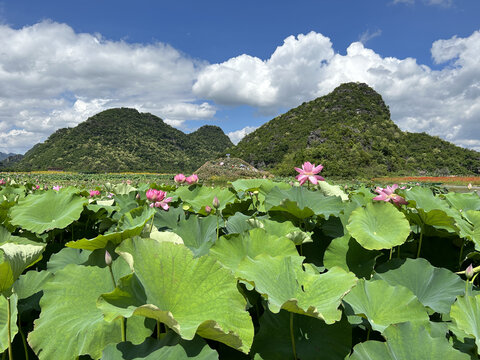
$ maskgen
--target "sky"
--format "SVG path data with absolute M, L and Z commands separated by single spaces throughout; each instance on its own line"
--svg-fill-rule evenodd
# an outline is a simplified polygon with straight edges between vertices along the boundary
M 197 0 L 156 1 L 84 0 L 75 2 L 55 0 L 0 0 L 0 152 L 24 153 L 37 143 L 45 140 L 59 128 L 73 127 L 100 111 L 115 107 L 130 107 L 159 116 L 167 123 L 185 132 L 190 132 L 206 124 L 220 126 L 235 144 L 245 135 L 273 118 L 302 103 L 327 94 L 342 83 L 352 81 L 365 82 L 381 94 L 390 109 L 392 119 L 403 131 L 426 132 L 464 147 L 480 150 L 480 0 L 300 0 L 296 2 L 280 0 L 253 1 Z

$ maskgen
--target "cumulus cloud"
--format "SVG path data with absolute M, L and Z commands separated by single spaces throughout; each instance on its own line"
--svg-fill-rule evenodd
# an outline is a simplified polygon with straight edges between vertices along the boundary
M 212 118 L 216 109 L 204 101 L 200 104 L 192 92 L 192 86 L 198 73 L 207 63 L 191 59 L 170 46 L 162 43 L 146 44 L 131 44 L 121 41 L 110 41 L 99 35 L 77 33 L 68 25 L 45 21 L 34 25 L 16 29 L 0 24 L 0 151 L 23 152 L 39 141 L 43 140 L 58 128 L 76 125 L 90 116 L 104 109 L 117 106 L 132 107 L 163 117 L 170 117 L 181 121 Z M 24 136 L 19 135 L 18 131 L 24 132 Z
M 258 127 L 247 126 L 242 129 L 235 131 L 227 133 L 226 135 L 229 137 L 233 144 L 237 145 L 239 141 L 248 134 L 256 130 Z
M 274 114 L 277 109 L 292 107 L 326 94 L 342 83 L 352 81 L 365 82 L 379 92 L 390 107 L 392 118 L 403 130 L 415 132 L 424 131 L 464 146 L 480 149 L 476 139 L 480 139 L 480 48 L 480 32 L 476 31 L 468 37 L 439 40 L 433 43 L 431 51 L 434 62 L 444 66 L 439 70 L 433 70 L 411 58 L 400 59 L 391 57 L 383 57 L 359 42 L 351 43 L 344 56 L 335 52 L 329 39 L 318 33 L 288 37 L 269 59 L 263 60 L 247 55 L 237 57 L 220 64 L 214 64 L 202 69 L 193 88 L 198 96 L 211 99 L 220 104 L 244 103 Z

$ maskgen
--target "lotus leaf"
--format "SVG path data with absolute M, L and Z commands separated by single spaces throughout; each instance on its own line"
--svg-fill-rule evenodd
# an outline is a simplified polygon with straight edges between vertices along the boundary
M 36 320 L 34 330 L 28 334 L 28 342 L 40 359 L 54 359 L 58 360 L 69 359 L 86 354 L 98 359 L 106 345 L 110 343 L 117 343 L 121 341 L 120 319 L 107 323 L 103 318 L 102 312 L 96 307 L 96 301 L 101 294 L 110 291 L 114 288 L 108 268 L 101 268 L 94 266 L 83 266 L 72 264 L 56 272 L 54 278 L 44 285 L 44 294 L 40 302 L 41 311 L 40 318 Z M 144 325 L 143 319 L 129 319 L 127 323 L 127 340 L 137 344 L 142 342 L 153 331 Z M 128 269 L 126 264 L 122 267 L 115 267 L 114 274 L 117 279 L 125 274 Z M 124 263 L 121 258 L 115 261 Z
M 373 250 L 368 250 L 364 248 L 348 234 L 347 235 L 332 240 L 325 252 L 323 261 L 326 268 L 328 269 L 334 266 L 338 266 L 347 271 L 351 271 L 356 274 L 357 277 L 364 277 L 369 278 L 373 271 L 377 258 L 381 256 L 381 252 Z
M 480 196 L 476 193 L 462 193 L 450 192 L 452 193 L 445 194 L 445 198 L 450 205 L 454 208 L 460 211 L 464 212 L 470 210 L 480 210 Z
M 338 308 L 344 295 L 355 285 L 357 279 L 353 274 L 349 273 L 338 267 L 334 267 L 324 274 L 316 274 L 304 271 L 302 267 L 303 258 L 298 256 L 278 257 L 261 254 L 254 259 L 247 257 L 241 262 L 236 272 L 236 276 L 251 283 L 257 291 L 268 299 L 268 307 L 272 312 L 277 313 L 282 309 L 310 316 L 324 320 L 329 325 L 341 319 L 341 312 Z
M 301 187 L 293 187 L 289 190 L 282 190 L 278 188 L 274 188 L 271 192 L 267 194 L 265 201 L 266 210 L 271 211 L 281 211 L 286 212 L 300 219 L 304 219 L 314 215 L 319 215 L 327 219 L 331 216 L 338 216 L 343 208 L 342 199 L 336 196 L 325 196 L 319 192 L 314 192 Z
M 54 229 L 61 229 L 66 227 L 79 218 L 84 208 L 84 205 L 88 203 L 87 199 L 79 196 L 70 191 L 47 191 L 38 195 L 34 194 L 30 195 L 23 199 L 19 200 L 18 205 L 14 206 L 10 211 L 11 223 L 38 234 Z
M 159 242 L 149 239 L 138 238 L 134 240 L 128 239 L 117 248 L 117 252 L 128 261 L 134 273 L 122 279 L 119 286 L 112 292 L 101 296 L 97 304 L 103 311 L 107 320 L 112 320 L 121 315 L 129 318 L 133 315 L 151 317 L 166 324 L 183 338 L 188 340 L 193 339 L 195 333 L 203 337 L 223 342 L 229 346 L 247 353 L 253 341 L 253 325 L 249 314 L 245 311 L 246 301 L 237 290 L 237 281 L 230 272 L 209 256 L 195 257 L 185 246 L 167 242 Z
M 193 252 L 196 257 L 207 254 L 210 248 L 216 242 L 217 222 L 217 216 L 210 216 L 202 218 L 194 216 L 192 216 L 187 219 L 181 220 L 173 231 L 183 239 L 183 243 Z
M 390 325 L 408 321 L 417 322 L 427 322 L 429 318 L 426 310 L 413 293 L 405 287 L 400 285 L 392 286 L 383 280 L 365 281 L 364 279 L 360 279 L 356 286 L 345 296 L 344 301 L 352 307 L 354 314 L 364 316 L 368 321 L 373 329 L 382 332 Z
M 411 290 L 422 304 L 429 307 L 433 310 L 440 313 L 449 313 L 451 305 L 453 304 L 457 295 L 463 295 L 465 291 L 465 282 L 457 275 L 447 269 L 434 267 L 425 259 L 419 258 L 417 259 L 407 259 L 402 265 L 395 269 L 375 274 L 373 278 L 385 280 L 392 286 L 401 285 Z
M 441 337 L 433 337 L 422 325 L 408 322 L 400 324 L 391 325 L 384 331 L 384 335 L 387 339 L 387 342 L 369 341 L 358 344 L 354 347 L 353 353 L 348 359 L 357 360 L 397 360 L 401 359 L 416 360 L 468 360 L 471 358 L 466 354 L 462 353 L 451 346 L 445 336 Z
M 68 247 L 87 250 L 104 249 L 110 241 L 114 245 L 120 244 L 125 239 L 140 235 L 145 226 L 153 217 L 156 210 L 145 206 L 146 207 L 136 208 L 124 214 L 120 220 L 117 229 L 118 232 L 108 233 L 103 235 L 99 235 L 92 239 L 86 239 L 86 238 L 76 241 L 71 241 L 64 244 Z
M 215 196 L 218 198 L 220 204 L 219 209 L 221 211 L 229 204 L 234 202 L 236 198 L 235 193 L 228 189 L 211 188 L 207 187 L 198 186 L 192 187 L 182 186 L 177 189 L 175 193 L 183 202 L 188 204 L 195 212 L 199 212 L 203 207 L 204 209 L 206 205 L 212 207 L 212 203 Z
M 410 226 L 408 221 L 403 214 L 397 210 L 395 206 L 389 203 L 381 202 L 367 204 L 365 208 L 361 207 L 352 212 L 348 222 L 347 229 L 352 237 L 354 237 L 360 245 L 369 250 L 375 250 L 388 249 L 403 244 L 407 239 L 410 233 Z
M 480 347 L 480 294 L 473 296 L 458 296 L 456 302 L 452 305 L 450 315 L 459 329 L 472 336 L 475 338 L 475 342 L 477 346 L 477 352 Z
M 34 264 L 41 259 L 42 253 L 45 249 L 44 245 L 36 246 L 38 245 L 22 245 L 11 243 L 6 243 L 0 246 L 0 293 L 8 296 L 14 283 L 24 270 Z
M 145 339 L 145 342 L 139 345 L 134 345 L 129 342 L 117 344 L 109 344 L 103 353 L 102 360 L 117 360 L 117 359 L 132 360 L 218 360 L 218 354 L 208 346 L 204 340 L 197 336 L 193 340 L 189 341 L 181 339 L 178 335 L 173 332 L 168 332 L 165 337 L 160 340 L 156 340 L 152 338 Z

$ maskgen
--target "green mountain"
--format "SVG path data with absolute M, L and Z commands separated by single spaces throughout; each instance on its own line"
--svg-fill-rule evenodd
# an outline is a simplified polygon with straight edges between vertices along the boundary
M 0 161 L 2 161 L 11 156 L 17 155 L 13 153 L 6 153 L 0 152 Z
M 459 147 L 433 136 L 425 134 L 402 132 L 390 118 L 390 112 L 380 95 L 367 85 L 362 83 L 347 83 L 341 85 L 327 95 L 305 103 L 273 119 L 243 138 L 236 147 L 229 150 L 232 155 L 243 159 L 259 169 L 265 169 L 280 175 L 294 175 L 294 166 L 299 166 L 305 161 L 324 165 L 323 175 L 347 178 L 368 178 L 385 175 L 446 175 L 453 174 L 457 175 L 478 174 L 480 170 L 480 153 Z
M 15 170 L 36 170 L 57 169 L 73 171 L 98 172 L 144 171 L 170 173 L 180 171 L 189 172 L 195 170 L 205 162 L 221 155 L 224 150 L 233 144 L 219 127 L 206 125 L 191 134 L 186 134 L 164 123 L 160 118 L 148 113 L 141 113 L 134 109 L 124 108 L 108 109 L 93 116 L 73 128 L 64 128 L 57 131 L 44 142 L 36 145 L 25 154 L 22 160 L 15 165 Z

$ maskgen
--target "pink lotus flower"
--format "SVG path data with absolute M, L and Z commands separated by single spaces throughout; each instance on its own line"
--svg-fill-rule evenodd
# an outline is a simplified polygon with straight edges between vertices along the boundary
M 153 189 L 149 189 L 146 194 L 147 198 L 147 199 L 151 201 L 150 207 L 160 207 L 166 211 L 170 208 L 169 207 L 168 203 L 172 200 L 172 197 L 170 197 L 166 198 L 166 192 L 159 190 Z
M 404 199 L 404 198 L 399 195 L 395 194 L 394 191 L 398 188 L 398 184 L 394 184 L 394 185 L 383 188 L 377 187 L 375 190 L 379 195 L 373 198 L 373 200 L 383 201 L 387 202 L 391 201 L 396 205 L 400 205 L 409 203 Z
M 54 186 L 51 188 L 55 191 L 59 191 L 62 187 L 58 185 Z
M 185 180 L 189 185 L 193 184 L 198 183 L 199 180 L 197 175 L 196 174 L 192 174 L 191 176 L 185 178 Z
M 184 174 L 181 173 L 176 175 L 175 174 L 174 179 L 175 183 L 179 183 L 180 184 L 185 182 L 186 178 Z
M 90 197 L 94 197 L 100 195 L 100 191 L 96 190 L 90 190 Z
M 6 182 L 3 178 L 1 179 L 0 180 L 0 185 L 5 185 L 6 183 Z
M 305 162 L 302 166 L 302 168 L 295 168 L 296 171 L 300 173 L 296 177 L 296 178 L 300 183 L 300 185 L 303 185 L 307 180 L 311 182 L 311 183 L 315 185 L 318 184 L 318 181 L 324 181 L 325 179 L 317 174 L 323 169 L 322 165 L 315 167 L 315 165 L 310 163 L 311 162 Z

